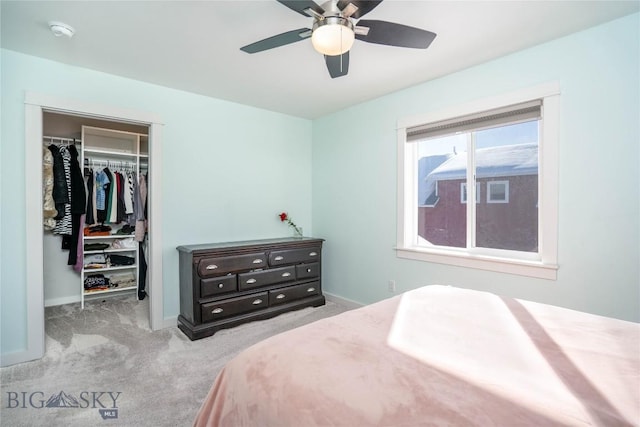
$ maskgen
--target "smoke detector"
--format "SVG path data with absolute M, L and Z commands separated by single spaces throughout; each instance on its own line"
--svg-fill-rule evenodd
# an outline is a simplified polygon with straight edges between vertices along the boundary
M 67 24 L 61 22 L 55 21 L 48 22 L 49 27 L 52 32 L 56 37 L 65 36 L 71 38 L 75 32 L 74 28 Z

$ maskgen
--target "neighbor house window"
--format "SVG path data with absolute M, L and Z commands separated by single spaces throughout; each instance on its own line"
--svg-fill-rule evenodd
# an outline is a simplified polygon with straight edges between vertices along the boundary
M 467 201 L 467 186 L 466 182 L 460 184 L 460 195 L 461 195 L 460 199 L 461 203 L 466 203 Z M 480 187 L 478 184 L 476 187 L 476 203 L 480 203 Z
M 504 181 L 491 181 L 487 182 L 487 203 L 509 203 L 509 180 Z M 536 196 L 536 203 L 537 201 L 537 194 Z
M 558 92 L 556 84 L 536 88 L 477 102 L 416 118 L 400 120 L 398 134 L 398 256 L 403 257 L 553 279 L 556 275 L 557 241 L 557 138 Z M 486 204 L 481 203 L 481 187 L 486 189 Z M 468 192 L 469 187 L 477 190 Z

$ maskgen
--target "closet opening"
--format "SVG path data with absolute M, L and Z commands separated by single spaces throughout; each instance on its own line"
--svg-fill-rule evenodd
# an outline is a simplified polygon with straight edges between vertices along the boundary
M 148 129 L 149 168 L 148 199 L 149 225 L 148 244 L 149 248 L 148 281 L 148 300 L 150 328 L 156 330 L 175 325 L 175 318 L 165 319 L 163 314 L 162 233 L 162 195 L 160 190 L 162 174 L 162 142 L 163 124 L 158 115 L 149 112 L 71 99 L 58 96 L 27 91 L 25 95 L 25 188 L 29 189 L 25 194 L 27 210 L 25 215 L 26 255 L 29 260 L 25 275 L 26 292 L 25 296 L 26 336 L 26 349 L 4 356 L 1 365 L 6 366 L 42 358 L 45 352 L 44 301 L 44 280 L 43 177 L 42 163 L 45 132 L 43 128 L 44 114 L 49 113 L 78 118 L 84 120 L 93 119 L 113 124 L 142 126 Z M 46 129 L 49 133 L 54 130 Z
M 44 322 L 60 313 L 85 309 L 85 302 L 93 308 L 98 307 L 109 298 L 119 297 L 118 305 L 125 304 L 142 327 L 150 328 L 152 323 L 148 296 L 154 291 L 149 283 L 149 211 L 148 207 L 149 139 L 150 127 L 145 125 L 42 110 L 42 191 L 43 197 L 42 230 Z
M 151 232 L 148 226 L 148 216 L 149 126 L 43 111 L 43 273 L 44 307 L 79 303 L 80 309 L 84 309 L 87 302 L 114 297 L 135 299 L 143 306 L 147 328 L 150 324 L 147 294 L 153 292 L 148 283 L 148 236 Z

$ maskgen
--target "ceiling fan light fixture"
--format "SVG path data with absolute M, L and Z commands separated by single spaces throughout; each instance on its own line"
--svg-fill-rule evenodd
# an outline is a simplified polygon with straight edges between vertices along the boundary
M 316 51 L 324 55 L 331 56 L 341 55 L 350 50 L 353 45 L 355 38 L 354 27 L 352 22 L 347 18 L 331 16 L 321 20 L 316 20 L 313 26 L 312 43 Z

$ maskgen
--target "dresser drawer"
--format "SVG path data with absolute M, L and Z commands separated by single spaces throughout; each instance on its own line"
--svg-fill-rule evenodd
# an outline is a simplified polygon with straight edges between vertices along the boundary
M 239 290 L 248 290 L 273 284 L 287 282 L 296 280 L 294 265 L 289 267 L 285 267 L 259 271 L 243 273 L 238 275 L 238 282 Z
M 319 263 L 311 263 L 309 264 L 302 264 L 296 265 L 296 275 L 298 279 L 317 277 L 320 275 L 320 267 Z
M 202 322 L 207 322 L 235 315 L 241 314 L 268 307 L 268 295 L 266 291 L 252 295 L 243 297 L 233 298 L 201 305 Z
M 237 279 L 236 275 L 227 275 L 229 276 L 216 277 L 205 279 L 200 279 L 200 297 L 202 298 L 215 295 L 224 294 L 224 293 L 237 291 Z
M 263 253 L 255 253 L 253 254 L 245 254 L 223 257 L 218 257 L 202 258 L 198 263 L 198 273 L 200 277 L 220 276 L 233 271 L 238 271 L 262 268 L 266 267 L 266 255 Z
M 269 254 L 269 265 L 274 266 L 318 261 L 320 258 L 321 249 L 318 247 L 312 247 L 308 248 L 293 249 L 272 251 Z
M 307 284 L 293 286 L 281 289 L 269 291 L 269 304 L 274 305 L 281 304 L 319 294 L 319 282 L 312 282 Z

